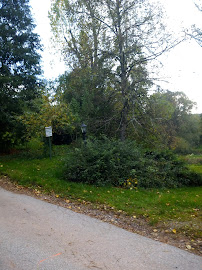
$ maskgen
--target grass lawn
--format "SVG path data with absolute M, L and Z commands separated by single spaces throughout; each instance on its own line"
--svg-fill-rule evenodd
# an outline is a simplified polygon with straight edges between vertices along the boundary
M 111 187 L 98 187 L 79 183 L 67 182 L 62 179 L 65 155 L 68 155 L 68 148 L 61 147 L 57 147 L 55 154 L 52 158 L 43 158 L 35 159 L 20 155 L 0 156 L 0 174 L 7 175 L 14 180 L 20 185 L 37 189 L 40 193 L 53 193 L 58 197 L 79 201 L 88 201 L 94 204 L 94 206 L 105 205 L 116 211 L 123 212 L 136 218 L 145 218 L 150 225 L 154 225 L 163 224 L 179 232 L 182 232 L 195 238 L 202 236 L 200 231 L 202 196 L 202 187 L 190 187 L 174 189 L 153 189 L 149 190 L 141 189 L 134 190 Z M 200 172 L 202 165 L 192 164 L 192 169 Z

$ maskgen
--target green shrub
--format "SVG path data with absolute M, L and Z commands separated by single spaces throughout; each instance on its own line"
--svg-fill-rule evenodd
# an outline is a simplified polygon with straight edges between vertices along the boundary
M 106 185 L 123 186 L 132 188 L 143 187 L 147 188 L 158 187 L 176 187 L 186 185 L 199 185 L 201 180 L 199 176 L 191 172 L 187 169 L 182 161 L 178 160 L 176 156 L 171 152 L 147 152 L 139 147 L 135 142 L 131 141 L 122 142 L 105 138 L 98 140 L 88 141 L 87 145 L 84 145 L 80 148 L 76 148 L 69 153 L 66 161 L 65 170 L 65 179 L 72 181 L 105 186 Z
M 65 177 L 73 181 L 79 181 L 91 184 L 104 185 L 110 184 L 117 186 L 123 184 L 126 178 L 131 176 L 131 170 L 135 165 L 137 160 L 139 160 L 141 156 L 140 149 L 137 148 L 133 142 L 128 142 L 124 144 L 118 141 L 111 141 L 106 138 L 100 140 L 88 141 L 87 145 L 80 148 L 75 148 L 70 155 L 68 155 L 66 167 L 66 172 Z
M 202 184 L 202 180 L 201 176 L 189 170 L 184 161 L 180 160 L 173 152 L 169 151 L 160 151 L 162 152 L 155 151 L 150 152 L 146 152 L 145 157 L 146 163 L 145 161 L 144 171 L 142 171 L 142 186 L 147 187 L 167 187 L 172 188 L 170 187 L 191 186 L 197 186 Z

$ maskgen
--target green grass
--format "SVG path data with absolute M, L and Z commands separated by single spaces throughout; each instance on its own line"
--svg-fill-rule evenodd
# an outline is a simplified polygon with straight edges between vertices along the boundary
M 201 174 L 202 174 L 202 165 L 189 165 L 189 168 L 195 172 Z
M 193 171 L 197 173 L 202 174 L 202 154 L 198 155 L 191 154 L 191 155 L 182 156 L 181 158 L 187 163 L 189 168 Z
M 183 231 L 196 237 L 200 236 L 200 231 L 201 213 L 200 209 L 202 204 L 202 187 L 190 187 L 174 189 L 154 189 L 148 190 L 142 189 L 134 190 L 111 187 L 99 187 L 78 183 L 69 182 L 63 180 L 64 157 L 68 154 L 68 148 L 61 147 L 57 147 L 55 154 L 52 159 L 48 158 L 43 158 L 37 159 L 31 158 L 21 155 L 0 157 L 0 173 L 8 176 L 19 184 L 28 187 L 32 187 L 39 190 L 44 193 L 53 193 L 62 198 L 71 198 L 71 200 L 88 201 L 92 203 L 97 207 L 101 204 L 110 207 L 116 211 L 120 211 L 132 216 L 146 219 L 152 225 L 164 224 L 166 226 L 171 226 Z M 195 164 L 190 166 L 199 166 Z M 193 168 L 196 172 L 197 168 Z

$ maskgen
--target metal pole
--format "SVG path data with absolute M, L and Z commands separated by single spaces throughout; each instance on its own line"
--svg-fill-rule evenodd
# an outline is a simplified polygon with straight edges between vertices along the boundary
M 86 137 L 86 132 L 84 132 L 82 133 L 84 144 L 85 146 L 87 144 Z
M 50 159 L 52 159 L 51 146 L 51 137 L 49 137 L 49 147 Z

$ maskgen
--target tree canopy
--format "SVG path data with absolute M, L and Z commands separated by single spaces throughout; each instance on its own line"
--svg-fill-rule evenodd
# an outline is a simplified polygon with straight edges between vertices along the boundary
M 52 29 L 59 44 L 63 52 L 64 57 L 72 70 L 89 68 L 91 72 L 89 78 L 97 78 L 97 81 L 93 80 L 94 84 L 94 92 L 100 85 L 100 79 L 102 79 L 102 85 L 105 89 L 109 87 L 116 103 L 116 108 L 120 108 L 116 112 L 116 128 L 120 133 L 120 137 L 123 141 L 127 136 L 127 129 L 131 122 L 135 124 L 137 120 L 134 113 L 137 109 L 142 111 L 144 102 L 142 100 L 147 94 L 148 87 L 151 82 L 147 67 L 148 61 L 153 60 L 167 50 L 176 44 L 176 40 L 171 42 L 171 36 L 168 32 L 164 31 L 164 27 L 161 21 L 162 14 L 160 9 L 147 1 L 141 0 L 117 0 L 110 1 L 106 0 L 102 1 L 79 0 L 75 1 L 71 0 L 54 0 L 50 14 Z

